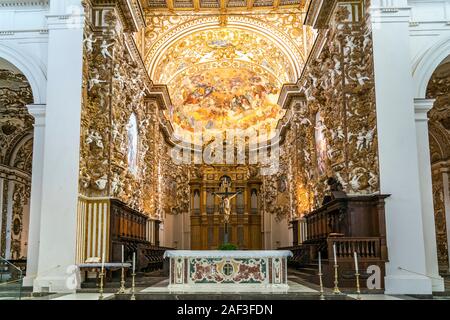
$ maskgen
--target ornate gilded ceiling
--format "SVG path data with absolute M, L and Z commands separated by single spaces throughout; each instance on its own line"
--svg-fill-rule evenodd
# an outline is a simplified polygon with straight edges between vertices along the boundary
M 254 8 L 270 8 L 277 9 L 283 7 L 301 7 L 305 5 L 306 0 L 227 0 L 229 1 L 223 0 L 142 0 L 143 7 L 147 9 L 165 9 L 173 11 L 178 10 L 180 11 L 185 10 L 196 11 L 216 9 L 235 9 L 239 10 L 246 9 L 250 10 Z
M 301 1 L 276 2 L 270 1 L 251 1 L 256 10 L 247 9 L 248 1 L 199 1 L 198 11 L 191 1 L 146 1 L 145 8 L 147 27 L 144 34 L 137 40 L 144 54 L 144 60 L 153 83 L 168 85 L 173 104 L 166 113 L 178 137 L 188 137 L 194 130 L 209 134 L 231 129 L 245 129 L 252 128 L 273 131 L 284 113 L 276 103 L 282 84 L 295 82 L 299 77 L 313 40 L 313 32 L 303 25 L 304 15 Z

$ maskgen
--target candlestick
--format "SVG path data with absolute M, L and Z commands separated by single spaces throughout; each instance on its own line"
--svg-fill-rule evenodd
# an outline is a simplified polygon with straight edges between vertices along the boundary
M 318 277 L 319 275 L 320 292 L 320 300 L 325 300 L 323 286 L 322 274 L 321 259 L 321 254 L 319 251 L 318 255 L 319 265 L 319 272 Z
M 334 288 L 333 293 L 335 294 L 339 294 L 341 293 L 338 287 L 338 266 L 335 262 L 334 266 L 335 272 Z
M 130 300 L 136 300 L 135 293 L 135 275 L 136 275 L 134 271 L 133 270 L 132 277 L 132 283 L 131 292 L 132 294 Z M 134 264 L 133 265 L 134 267 Z
M 102 265 L 102 269 L 100 273 L 100 283 L 99 296 L 99 300 L 103 300 L 104 299 L 103 294 L 104 290 L 103 289 L 103 284 L 104 286 L 103 282 L 104 272 L 103 272 L 104 270 Z
M 118 292 L 116 293 L 121 294 L 122 294 L 126 292 L 125 283 L 125 272 L 124 267 L 122 262 L 121 273 L 121 286 Z
M 355 275 L 356 277 L 357 293 L 357 300 L 361 300 L 361 293 L 360 288 L 359 277 L 360 275 L 358 271 Z

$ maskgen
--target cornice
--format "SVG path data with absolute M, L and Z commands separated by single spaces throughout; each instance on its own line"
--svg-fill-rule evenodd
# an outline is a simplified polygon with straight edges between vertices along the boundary
M 146 26 L 145 21 L 144 13 L 140 4 L 139 0 L 91 0 L 89 1 L 93 9 L 104 7 L 115 8 L 118 12 L 121 20 L 124 26 L 125 32 L 136 32 L 145 27 Z
M 330 20 L 335 7 L 340 0 L 319 0 L 315 1 L 311 1 L 306 15 L 304 24 L 309 25 L 317 29 L 324 29 L 328 28 L 328 24 Z
M 0 8 L 10 8 L 37 7 L 48 7 L 49 5 L 49 0 L 45 0 L 37 1 L 33 0 L 29 1 L 25 0 L 19 1 L 12 1 L 4 0 L 0 2 Z

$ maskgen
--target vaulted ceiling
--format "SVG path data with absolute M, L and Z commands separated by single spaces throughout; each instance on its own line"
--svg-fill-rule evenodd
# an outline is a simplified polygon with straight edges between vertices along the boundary
M 191 140 L 194 134 L 215 135 L 230 129 L 263 131 L 269 134 L 274 131 L 284 112 L 276 103 L 283 84 L 295 82 L 299 78 L 314 37 L 312 30 L 304 25 L 306 0 L 148 0 L 143 2 L 147 25 L 139 44 L 144 54 L 144 60 L 151 78 L 154 83 L 167 85 L 173 102 L 166 114 L 172 124 L 176 137 L 183 140 Z

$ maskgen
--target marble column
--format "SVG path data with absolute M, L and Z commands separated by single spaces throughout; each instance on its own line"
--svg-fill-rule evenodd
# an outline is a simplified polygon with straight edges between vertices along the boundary
M 50 13 L 47 17 L 47 23 L 49 31 L 48 42 L 47 99 L 45 131 L 45 148 L 43 164 L 41 214 L 38 267 L 38 273 L 34 283 L 34 291 L 67 292 L 73 292 L 75 287 L 67 285 L 74 276 L 71 272 L 76 261 L 76 241 L 80 140 L 81 103 L 82 93 L 82 70 L 84 17 L 80 0 L 52 1 L 50 3 Z
M 39 247 L 41 212 L 42 188 L 42 180 L 44 157 L 45 122 L 45 115 L 46 105 L 38 104 L 33 104 L 27 106 L 29 112 L 34 118 L 33 154 L 31 192 L 28 242 L 27 263 L 27 272 L 23 281 L 24 285 L 28 287 L 33 285 L 33 282 L 37 274 L 38 267 Z
M 444 281 L 439 275 L 439 270 L 438 266 L 435 223 L 432 188 L 431 165 L 430 149 L 429 144 L 428 117 L 427 113 L 433 106 L 435 99 L 415 99 L 415 108 L 416 134 L 418 150 L 420 187 L 422 210 L 423 228 L 425 247 L 426 263 L 427 275 L 431 278 L 433 291 L 444 291 Z
M 377 118 L 379 163 L 380 173 L 380 193 L 391 195 L 386 200 L 386 231 L 389 261 L 386 265 L 385 290 L 387 294 L 432 294 L 432 281 L 427 275 L 427 255 L 425 251 L 424 226 L 422 210 L 418 152 L 417 145 L 411 65 L 409 32 L 410 10 L 407 0 L 372 0 L 370 9 L 373 37 L 373 47 Z

